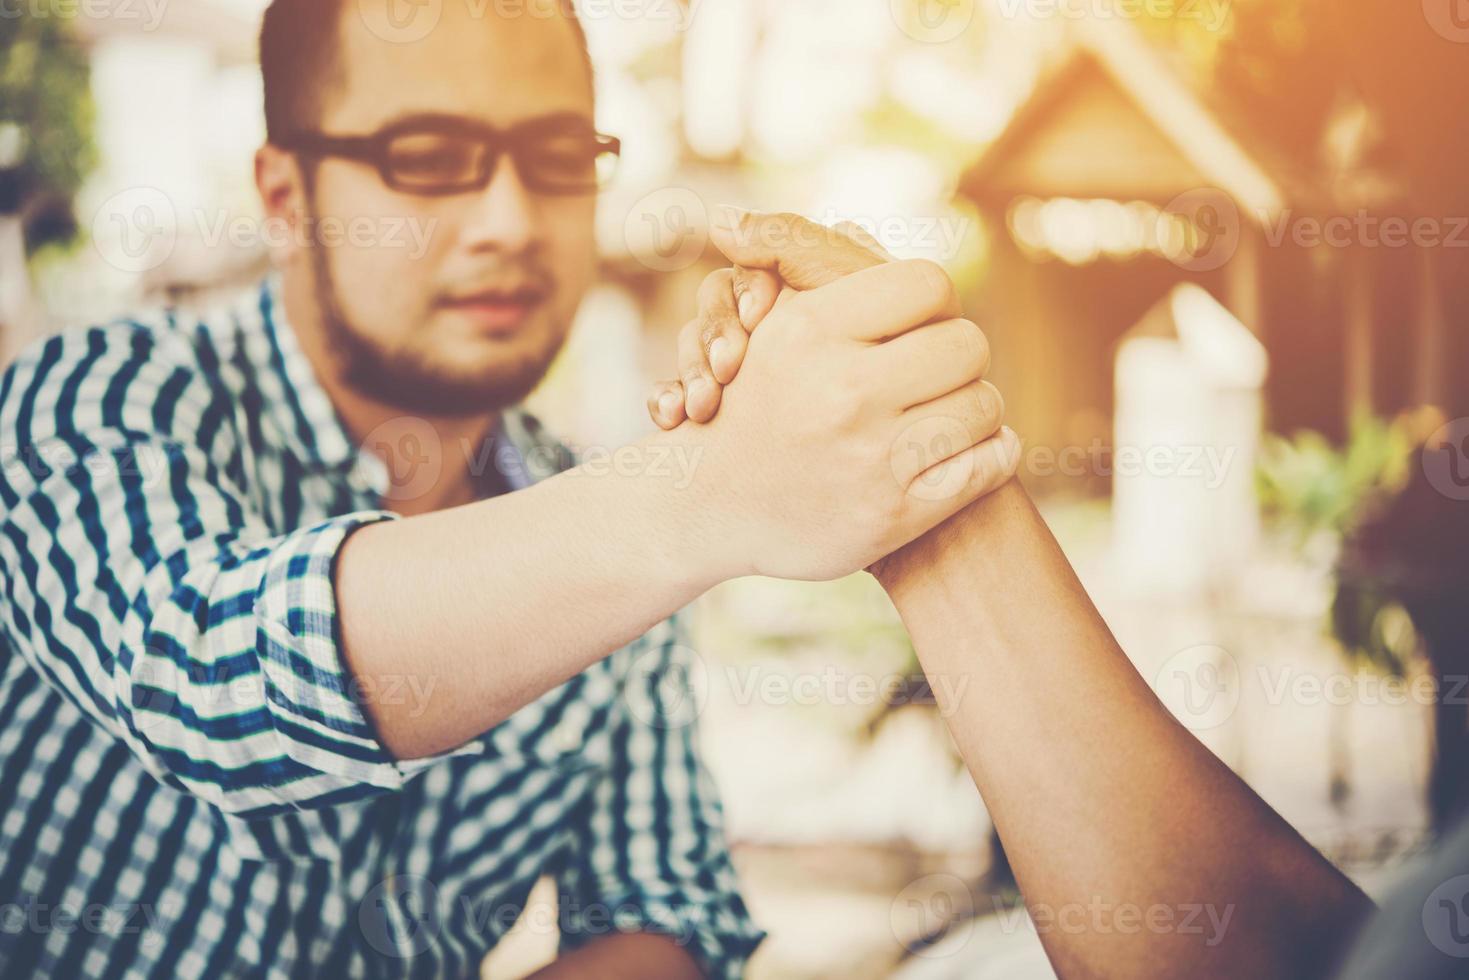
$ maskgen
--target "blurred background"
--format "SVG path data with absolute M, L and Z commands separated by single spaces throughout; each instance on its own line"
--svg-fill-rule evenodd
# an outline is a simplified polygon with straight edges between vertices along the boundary
M 1463 181 L 1469 10 L 1460 0 L 1341 3 L 1293 0 L 584 0 L 581 10 L 597 71 L 599 127 L 624 139 L 623 167 L 599 208 L 602 274 L 565 351 L 531 406 L 574 445 L 615 447 L 645 433 L 644 388 L 674 371 L 675 333 L 693 312 L 696 284 L 719 263 L 705 239 L 710 210 L 720 202 L 862 224 L 897 255 L 943 262 L 991 339 L 1011 424 L 1027 439 L 1022 474 L 1123 645 L 1177 715 L 1333 860 L 1375 894 L 1462 808 L 1469 758 L 1465 588 L 1469 583 L 1469 331 L 1469 181 Z M 741 579 L 710 593 L 695 608 L 702 727 L 751 907 L 771 935 L 751 966 L 752 977 L 1051 977 L 979 798 L 957 758 L 891 606 L 868 577 L 820 585 Z M 158 301 L 204 306 L 268 270 L 251 173 L 264 130 L 254 40 L 264 0 L 8 0 L 0 10 L 0 346 L 5 356 L 42 334 Z M 555 932 L 527 923 L 490 957 L 486 976 L 518 976 L 551 954 Z M 429 15 L 440 0 L 403 0 L 405 16 Z

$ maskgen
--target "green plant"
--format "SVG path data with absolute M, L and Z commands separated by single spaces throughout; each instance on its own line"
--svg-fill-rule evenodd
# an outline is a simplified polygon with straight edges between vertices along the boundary
M 71 18 L 15 12 L 19 16 L 6 16 L 0 38 L 0 215 L 18 215 L 23 222 L 28 250 L 32 251 L 50 242 L 70 237 L 75 230 L 70 203 L 98 157 L 92 135 L 94 115 L 88 57 L 74 39 Z
M 1358 413 L 1351 422 L 1347 444 L 1339 449 L 1319 433 L 1304 430 L 1290 438 L 1268 435 L 1262 447 L 1258 484 L 1265 513 L 1296 532 L 1303 542 L 1324 531 L 1339 535 L 1348 533 L 1373 501 L 1400 488 L 1405 481 L 1413 443 L 1406 420 L 1386 421 L 1366 413 Z
M 1301 432 L 1290 438 L 1268 437 L 1262 449 L 1257 483 L 1266 513 L 1304 545 L 1326 537 L 1334 548 L 1387 500 L 1400 492 L 1409 477 L 1416 425 L 1410 416 L 1387 421 L 1361 412 L 1352 419 L 1346 444 L 1338 449 L 1317 432 Z M 1333 593 L 1329 619 L 1331 631 L 1351 659 L 1395 675 L 1402 675 L 1415 648 L 1412 627 L 1402 607 L 1382 591 L 1354 581 L 1339 566 L 1334 570 Z

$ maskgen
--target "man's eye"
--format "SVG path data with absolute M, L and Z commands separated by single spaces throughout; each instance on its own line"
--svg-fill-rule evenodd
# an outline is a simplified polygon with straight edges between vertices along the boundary
M 400 178 L 423 181 L 458 179 L 475 172 L 478 163 L 479 149 L 476 145 L 454 141 L 408 137 L 395 142 L 390 149 L 389 158 L 392 169 Z
M 526 162 L 539 171 L 549 174 L 582 175 L 594 166 L 597 148 L 587 140 L 567 139 L 545 143 L 527 148 L 523 156 Z

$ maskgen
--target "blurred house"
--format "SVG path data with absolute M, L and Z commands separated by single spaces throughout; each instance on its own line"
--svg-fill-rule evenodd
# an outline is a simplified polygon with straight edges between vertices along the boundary
M 1315 172 L 1255 133 L 1244 114 L 1230 109 L 1226 92 L 1201 91 L 1136 29 L 1119 20 L 1068 24 L 1067 44 L 1001 134 L 964 174 L 959 191 L 978 205 L 995 231 L 990 272 L 969 302 L 1003 353 L 994 371 L 1016 425 L 1036 445 L 1110 448 L 1114 410 L 1112 362 L 1120 339 L 1179 283 L 1192 282 L 1208 290 L 1259 337 L 1270 356 L 1265 425 L 1280 432 L 1309 427 L 1339 436 L 1357 407 L 1389 413 L 1424 403 L 1447 404 L 1452 379 L 1445 358 L 1446 330 L 1428 284 L 1423 251 L 1406 241 L 1393 246 L 1389 216 L 1411 222 L 1398 191 L 1365 161 L 1369 130 L 1351 106 L 1342 106 L 1327 163 Z M 1456 231 L 1440 219 L 1434 226 L 1444 238 Z M 1088 489 L 1103 493 L 1107 481 L 1098 475 Z

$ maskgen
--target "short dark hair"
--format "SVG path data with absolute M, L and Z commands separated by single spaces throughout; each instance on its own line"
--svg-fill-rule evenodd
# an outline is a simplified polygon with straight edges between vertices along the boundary
M 323 115 L 327 95 L 344 82 L 345 72 L 340 55 L 341 16 L 345 0 L 272 0 L 264 15 L 259 44 L 267 139 L 276 143 L 292 133 L 315 128 Z M 561 8 L 572 26 L 590 77 L 591 67 L 585 34 L 575 9 L 574 0 L 554 0 Z

